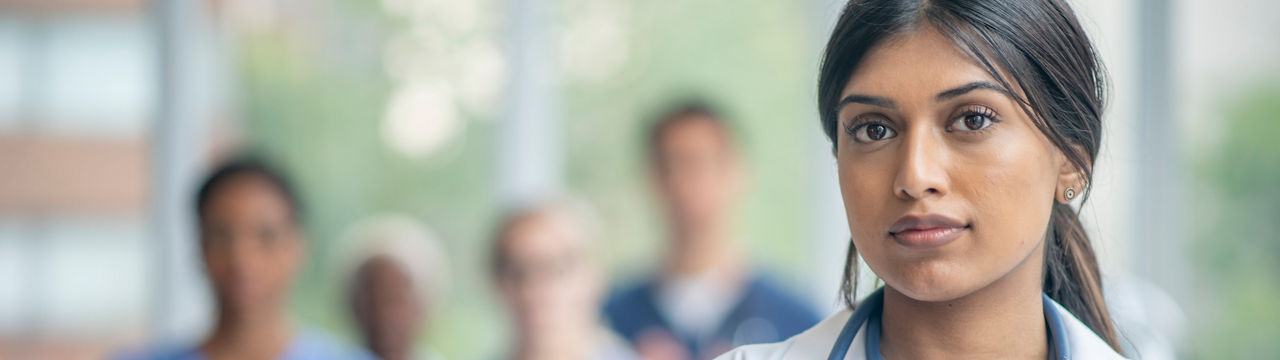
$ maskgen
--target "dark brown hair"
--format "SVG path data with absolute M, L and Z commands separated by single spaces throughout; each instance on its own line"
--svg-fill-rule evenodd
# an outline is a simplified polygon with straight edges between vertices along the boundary
M 300 223 L 301 215 L 301 205 L 300 200 L 290 180 L 285 173 L 268 161 L 262 158 L 249 155 L 241 155 L 221 163 L 209 173 L 199 187 L 196 196 L 196 205 L 197 215 L 202 218 L 205 214 L 206 206 L 226 182 L 241 176 L 255 176 L 264 180 L 278 191 L 289 206 L 291 219 Z
M 649 126 L 646 139 L 646 144 L 648 156 L 651 163 L 657 164 L 661 162 L 661 143 L 675 125 L 688 121 L 706 121 L 713 125 L 721 131 L 730 145 L 735 145 L 736 135 L 735 130 L 720 109 L 708 101 L 698 98 L 686 98 L 664 108 L 654 117 Z
M 1043 134 L 1063 153 L 1086 181 L 1092 179 L 1092 167 L 1101 143 L 1101 117 L 1106 96 L 1105 71 L 1088 37 L 1079 24 L 1073 11 L 1063 0 L 851 0 L 845 7 L 829 39 L 819 73 L 818 104 L 822 127 L 836 149 L 837 106 L 844 88 L 861 60 L 876 45 L 896 35 L 930 26 L 945 35 L 1006 88 L 1020 90 L 1022 97 L 1015 99 Z M 1069 205 L 1054 201 L 1046 235 L 1043 291 L 1078 318 L 1117 351 L 1121 351 L 1103 296 L 1099 270 L 1093 249 L 1074 209 Z M 857 250 L 850 241 L 841 291 L 845 304 L 852 309 L 857 269 Z

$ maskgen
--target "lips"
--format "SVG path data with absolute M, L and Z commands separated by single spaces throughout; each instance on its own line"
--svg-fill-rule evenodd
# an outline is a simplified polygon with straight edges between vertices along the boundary
M 912 215 L 904 216 L 892 225 L 888 234 L 898 243 L 904 246 L 912 248 L 930 248 L 942 246 L 953 241 L 958 238 L 969 229 L 969 225 L 959 220 L 938 214 L 928 214 L 924 215 Z

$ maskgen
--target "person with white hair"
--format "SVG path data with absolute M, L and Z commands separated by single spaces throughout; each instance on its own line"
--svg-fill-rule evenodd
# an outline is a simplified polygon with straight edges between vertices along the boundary
M 584 203 L 559 196 L 517 208 L 500 221 L 497 227 L 490 255 L 494 280 L 513 321 L 513 345 L 507 358 L 521 360 L 547 359 L 564 360 L 639 359 L 618 336 L 612 333 L 602 321 L 600 311 L 605 289 L 604 278 L 592 255 L 593 223 Z
M 348 229 L 339 248 L 340 264 L 347 302 L 352 319 L 360 333 L 360 338 L 369 351 L 383 360 L 433 360 L 442 358 L 435 351 L 417 345 L 425 324 L 443 296 L 448 276 L 446 261 L 433 233 L 418 221 L 404 215 L 381 215 L 359 221 Z

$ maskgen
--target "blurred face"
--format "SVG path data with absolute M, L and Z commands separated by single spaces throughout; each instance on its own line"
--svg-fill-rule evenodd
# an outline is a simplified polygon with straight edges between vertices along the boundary
M 661 199 L 671 217 L 672 223 L 678 228 L 698 227 L 716 221 L 722 221 L 727 217 L 734 200 L 740 190 L 741 172 L 736 155 L 725 130 L 702 115 L 688 115 L 688 117 L 669 125 L 656 145 L 655 173 L 657 189 Z
M 358 270 L 352 292 L 351 305 L 357 324 L 363 335 L 366 344 L 373 353 L 384 359 L 407 359 L 412 351 L 413 343 L 421 322 L 422 308 L 420 300 L 414 290 L 416 287 L 408 273 L 400 264 L 386 257 L 374 257 L 362 265 Z
M 924 301 L 942 301 L 963 297 L 1019 270 L 1041 273 L 1042 245 L 1058 187 L 1075 175 L 1064 156 L 1048 141 L 1000 84 L 942 35 L 931 29 L 921 29 L 884 42 L 867 54 L 844 88 L 838 114 L 837 154 L 840 186 L 854 244 L 869 266 L 888 286 L 914 299 Z
M 203 259 L 221 310 L 236 313 L 251 313 L 279 306 L 286 297 L 303 252 L 303 240 L 288 202 L 278 190 L 267 181 L 255 175 L 240 175 L 229 179 L 216 188 L 206 204 L 200 222 Z
M 500 290 L 508 307 L 515 318 L 519 334 L 523 336 L 553 336 L 567 328 L 593 324 L 596 318 L 602 286 L 599 276 L 586 260 L 585 240 L 571 222 L 550 214 L 535 214 L 519 220 L 508 230 L 503 249 L 506 266 L 497 273 Z

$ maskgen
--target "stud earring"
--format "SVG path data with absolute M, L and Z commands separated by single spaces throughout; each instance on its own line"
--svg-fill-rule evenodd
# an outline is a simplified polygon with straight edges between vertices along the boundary
M 1071 201 L 1076 196 L 1076 192 L 1074 188 L 1068 187 L 1070 188 L 1065 189 L 1064 196 L 1067 201 Z

